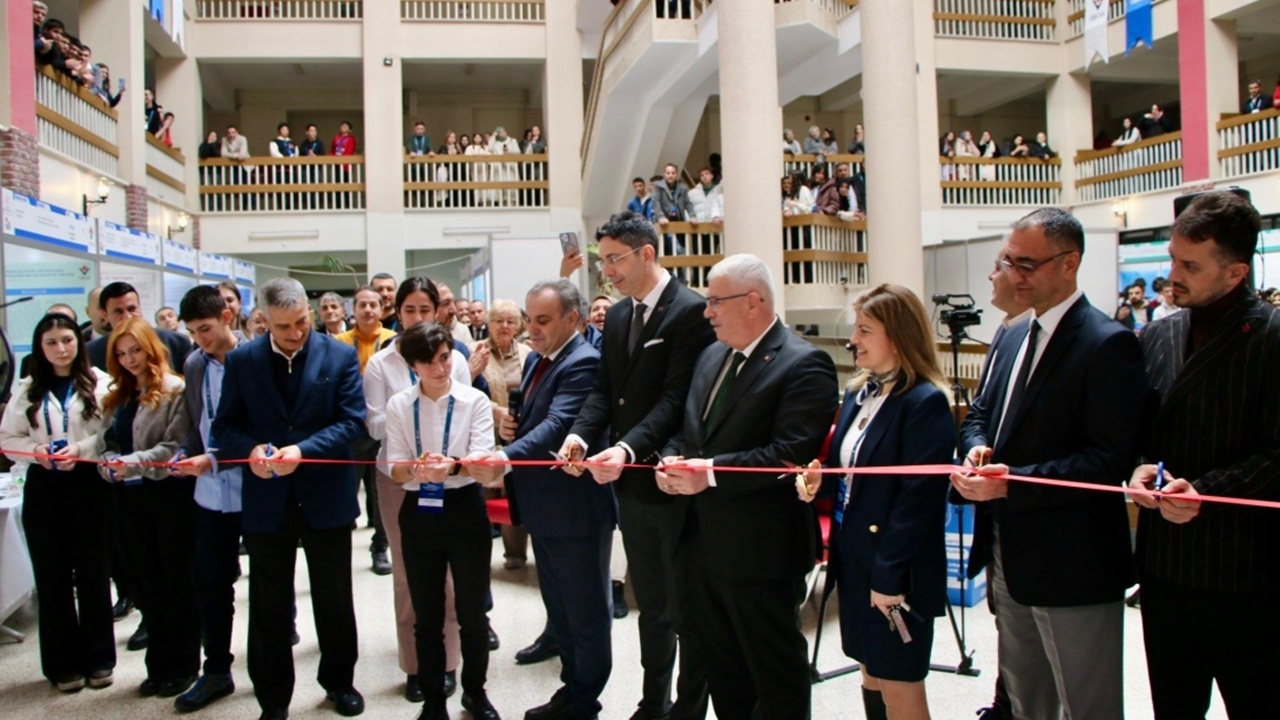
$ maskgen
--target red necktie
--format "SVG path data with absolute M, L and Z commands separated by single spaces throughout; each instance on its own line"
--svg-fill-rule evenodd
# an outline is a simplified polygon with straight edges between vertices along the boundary
M 550 358 L 544 356 L 539 360 L 525 396 L 527 398 L 531 398 L 544 374 L 551 363 Z

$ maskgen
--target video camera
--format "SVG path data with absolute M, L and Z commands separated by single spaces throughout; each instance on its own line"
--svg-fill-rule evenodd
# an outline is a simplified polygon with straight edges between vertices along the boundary
M 979 325 L 981 321 L 982 309 L 975 307 L 975 299 L 970 294 L 958 294 L 936 293 L 932 295 L 932 301 L 935 305 L 945 308 L 941 311 L 940 318 L 941 322 L 950 328 L 953 334 L 962 334 L 963 328 Z

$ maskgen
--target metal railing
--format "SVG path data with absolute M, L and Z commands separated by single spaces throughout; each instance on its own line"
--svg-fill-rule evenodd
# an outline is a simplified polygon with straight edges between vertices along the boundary
M 941 158 L 943 204 L 949 206 L 1035 206 L 1056 205 L 1061 203 L 1061 161 L 1057 158 Z
M 40 66 L 36 72 L 35 93 L 38 137 L 41 144 L 108 175 L 117 175 L 119 153 L 117 142 L 118 113 L 100 98 L 48 66 Z
M 406 209 L 429 210 L 512 208 L 546 208 L 549 202 L 548 157 L 545 153 L 502 156 L 469 155 L 406 156 L 404 163 L 404 200 Z
M 1231 177 L 1280 170 L 1280 110 L 1270 109 L 1261 112 L 1233 117 L 1218 122 L 1216 126 L 1219 139 L 1218 156 L 1222 177 Z
M 1054 0 L 934 0 L 934 14 L 935 32 L 936 36 L 972 38 L 1042 41 L 1053 41 L 1055 37 L 1055 27 Z
M 364 158 L 358 155 L 341 157 L 251 158 L 241 161 L 225 158 L 207 159 L 200 162 L 201 187 L 200 196 L 201 211 L 207 213 L 308 212 L 346 210 L 363 210 L 365 206 Z
M 821 165 L 825 167 L 829 177 L 833 177 L 836 165 L 846 163 L 852 164 L 851 170 L 854 175 L 863 173 L 864 155 L 838 154 L 823 156 L 823 162 L 819 163 L 818 156 L 810 154 L 794 155 L 783 153 L 783 169 L 784 175 L 799 171 L 807 178 L 811 177 L 815 165 Z
M 545 9 L 544 0 L 401 0 L 401 17 L 403 21 L 499 23 L 541 23 L 545 21 Z
M 846 221 L 820 214 L 783 217 L 784 285 L 828 285 L 851 284 L 857 286 L 868 284 L 866 220 Z
M 363 0 L 198 0 L 196 19 L 224 21 L 235 20 L 255 21 L 264 20 L 346 21 L 363 19 Z
M 1094 0 L 1070 0 L 1070 12 L 1067 19 L 1069 27 L 1068 40 L 1084 34 L 1085 11 L 1086 3 Z M 1126 5 L 1125 0 L 1103 0 L 1110 3 L 1108 10 L 1108 23 L 1124 17 L 1126 13 Z
M 1182 183 L 1181 131 L 1142 140 L 1119 148 L 1079 151 L 1075 157 L 1077 201 L 1086 202 L 1177 187 Z

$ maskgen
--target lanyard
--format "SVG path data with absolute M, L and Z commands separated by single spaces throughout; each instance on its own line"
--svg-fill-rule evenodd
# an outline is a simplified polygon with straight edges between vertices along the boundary
M 68 438 L 69 424 L 69 404 L 72 398 L 74 391 L 74 380 L 68 387 L 66 396 L 61 402 L 63 433 L 64 438 Z M 54 433 L 50 418 L 48 398 L 49 393 L 46 393 L 43 403 L 43 411 L 44 417 L 51 441 Z
M 441 455 L 448 455 L 448 451 L 452 418 L 455 402 L 455 397 L 451 395 L 449 399 L 443 436 Z M 420 428 L 420 399 L 415 399 L 414 404 L 414 421 L 416 450 L 418 458 L 423 455 L 423 451 Z
M 203 384 L 206 416 L 211 423 L 214 419 L 215 413 L 211 395 L 209 375 L 209 368 L 206 363 L 205 373 L 203 377 Z

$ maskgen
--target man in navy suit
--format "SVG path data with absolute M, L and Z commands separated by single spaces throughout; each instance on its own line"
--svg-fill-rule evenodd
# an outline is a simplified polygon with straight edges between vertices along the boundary
M 612 488 L 587 477 L 575 477 L 558 469 L 543 467 L 515 467 L 499 464 L 473 466 L 472 476 L 485 483 L 506 474 L 513 520 L 527 528 L 532 537 L 539 583 L 547 614 L 549 631 L 560 650 L 563 685 L 546 704 L 528 710 L 525 720 L 594 719 L 602 707 L 598 701 L 611 673 L 611 580 L 609 571 L 616 506 Z M 504 416 L 499 434 L 509 445 L 489 458 L 504 463 L 511 460 L 548 460 L 561 448 L 575 419 L 593 386 L 601 356 L 576 330 L 585 307 L 581 293 L 567 280 L 540 282 L 526 295 L 529 341 L 534 350 L 526 361 L 521 389 L 524 399 L 519 417 Z M 598 449 L 601 438 L 586 438 L 592 449 Z
M 1001 264 L 1013 282 L 1017 299 L 1033 308 L 1030 317 L 1009 327 L 998 343 L 986 387 L 974 401 L 960 433 L 969 469 L 952 473 L 952 485 L 963 500 L 979 504 L 969 576 L 990 564 L 990 583 L 999 637 L 999 669 L 1011 696 L 1015 718 L 1123 718 L 1123 598 L 1134 577 L 1125 499 L 1118 493 L 1059 488 L 999 479 L 1007 474 L 1063 479 L 1114 487 L 1127 480 L 1137 458 L 1148 385 L 1136 336 L 1089 304 L 1075 281 L 1084 249 L 1084 232 L 1078 221 L 1067 212 L 1048 207 L 1029 214 L 1014 224 Z
M 248 669 L 264 720 L 286 719 L 294 685 L 291 639 L 295 593 L 293 578 L 299 540 L 306 554 L 314 613 L 321 654 L 318 680 L 338 713 L 348 717 L 362 713 L 364 700 L 352 685 L 358 649 L 351 579 L 351 525 L 358 515 L 357 476 L 353 465 L 302 465 L 299 461 L 314 459 L 352 460 L 352 443 L 362 434 L 365 406 L 356 349 L 310 329 L 309 305 L 302 285 L 291 278 L 275 278 L 258 289 L 258 304 L 268 320 L 268 335 L 228 353 L 222 395 L 212 430 L 221 459 L 249 459 L 243 485 L 242 524 L 251 564 Z

